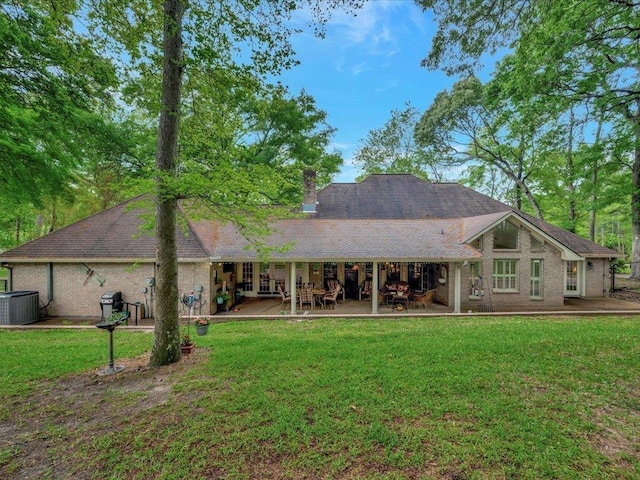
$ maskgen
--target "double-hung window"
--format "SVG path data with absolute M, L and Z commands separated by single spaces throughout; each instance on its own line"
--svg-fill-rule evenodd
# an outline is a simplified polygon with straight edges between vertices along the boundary
M 498 292 L 518 292 L 518 260 L 512 259 L 496 259 L 493 263 L 493 291 Z

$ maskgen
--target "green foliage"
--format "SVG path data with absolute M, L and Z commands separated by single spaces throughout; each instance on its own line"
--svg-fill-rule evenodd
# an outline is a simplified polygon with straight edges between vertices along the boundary
M 69 195 L 69 185 L 73 183 L 75 170 L 82 162 L 83 155 L 78 140 L 92 134 L 101 121 L 96 109 L 101 105 L 109 105 L 112 101 L 109 91 L 118 85 L 115 71 L 110 62 L 96 54 L 91 43 L 74 32 L 67 17 L 60 14 L 52 14 L 53 9 L 44 2 L 18 2 L 4 5 L 0 13 L 0 125 L 0 202 L 30 203 L 40 206 L 44 197 L 60 198 Z
M 132 161 L 144 143 L 136 125 L 118 115 L 114 95 L 119 84 L 114 65 L 108 58 L 100 54 L 100 44 L 74 30 L 73 18 L 76 2 L 30 2 L 18 1 L 3 6 L 0 12 L 0 116 L 0 200 L 4 207 L 0 212 L 0 249 L 8 248 L 32 239 L 112 205 L 126 197 L 132 183 L 124 181 L 140 175 L 139 166 Z
M 197 198 L 202 203 L 208 203 L 216 217 L 230 220 L 250 216 L 253 211 L 265 204 L 298 205 L 301 201 L 302 170 L 310 168 L 318 172 L 320 183 L 327 182 L 339 169 L 343 159 L 337 154 L 327 152 L 334 130 L 325 123 L 326 113 L 316 108 L 314 99 L 304 93 L 291 98 L 284 87 L 265 84 L 249 73 L 237 74 L 220 68 L 204 74 L 191 77 L 185 94 L 183 125 L 180 141 L 181 158 L 176 187 L 181 198 Z
M 360 170 L 359 180 L 371 174 L 380 173 L 394 173 L 413 174 L 428 181 L 432 176 L 434 180 L 442 180 L 442 175 L 439 168 L 440 163 L 434 161 L 432 156 L 423 148 L 416 144 L 414 137 L 414 130 L 420 115 L 419 111 L 408 103 L 404 110 L 392 110 L 390 119 L 383 127 L 370 131 L 365 140 L 361 142 L 355 154 L 354 163 Z
M 429 68 L 444 68 L 447 73 L 473 72 L 488 54 L 506 51 L 490 83 L 491 97 L 500 102 L 506 101 L 517 114 L 518 132 L 524 135 L 542 126 L 542 133 L 536 140 L 536 162 L 551 156 L 551 163 L 529 180 L 539 187 L 540 201 L 565 226 L 578 232 L 588 230 L 589 236 L 595 238 L 596 220 L 609 209 L 616 209 L 626 201 L 630 202 L 631 237 L 637 238 L 640 230 L 640 196 L 635 193 L 640 190 L 640 175 L 631 175 L 632 184 L 619 178 L 618 171 L 625 175 L 640 170 L 640 117 L 639 112 L 640 85 L 637 67 L 637 32 L 640 27 L 640 18 L 635 4 L 603 0 L 572 1 L 476 0 L 465 2 L 463 9 L 456 1 L 416 0 L 418 4 L 433 11 L 438 27 L 432 47 L 423 64 Z M 640 244 L 634 242 L 635 277 L 640 276 Z M 565 211 L 559 216 L 560 205 L 565 205 Z M 616 172 L 613 164 L 623 168 Z
M 451 91 L 443 91 L 438 94 L 429 108 L 423 114 L 415 128 L 415 137 L 418 144 L 434 152 L 434 156 L 440 156 L 449 165 L 457 164 L 484 165 L 484 169 L 474 169 L 470 172 L 475 176 L 498 172 L 512 184 L 513 205 L 517 208 L 523 209 L 524 198 L 539 219 L 543 217 L 532 188 L 532 180 L 535 176 L 535 172 L 543 167 L 536 154 L 535 141 L 540 134 L 540 125 L 530 125 L 527 132 L 523 128 L 517 113 L 508 101 L 499 101 L 491 93 L 491 85 L 485 86 L 475 77 L 471 76 L 455 83 Z

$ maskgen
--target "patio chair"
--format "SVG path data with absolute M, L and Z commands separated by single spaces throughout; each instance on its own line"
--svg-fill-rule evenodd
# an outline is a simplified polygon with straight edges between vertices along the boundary
M 372 281 L 370 280 L 365 280 L 362 286 L 359 291 L 359 300 L 362 300 L 362 296 L 368 296 L 370 297 L 372 293 L 372 288 L 371 290 L 372 285 Z
M 416 293 L 414 295 L 414 303 L 416 307 L 420 304 L 424 306 L 425 310 L 429 306 L 433 307 L 433 302 L 436 291 L 437 290 L 433 289 L 420 294 Z
M 344 302 L 345 298 L 345 290 L 339 282 L 338 280 L 333 279 L 327 281 L 328 291 L 332 292 L 336 289 L 338 289 L 338 294 L 342 293 L 342 299 Z
M 285 303 L 291 303 L 292 297 L 285 292 L 283 291 L 282 287 L 278 284 L 277 288 L 282 300 L 281 304 L 281 308 L 283 307 Z
M 331 292 L 326 294 L 323 298 L 323 308 L 327 308 L 327 303 L 331 304 L 334 309 L 337 303 L 337 298 L 339 294 L 341 289 L 341 285 L 339 285 Z
M 302 309 L 304 304 L 309 304 L 312 310 L 314 307 L 314 299 L 313 290 L 310 288 L 305 288 L 300 291 L 300 299 L 299 297 L 300 308 Z

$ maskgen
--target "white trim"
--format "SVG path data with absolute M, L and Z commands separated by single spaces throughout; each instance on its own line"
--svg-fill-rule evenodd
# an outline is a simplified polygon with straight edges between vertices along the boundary
M 577 270 L 576 275 L 576 290 L 567 290 L 567 272 L 568 262 L 575 260 L 563 261 L 563 295 L 566 297 L 585 297 L 586 269 L 586 263 L 584 260 L 580 261 L 575 261 Z
M 454 313 L 461 313 L 461 272 L 460 263 L 456 263 L 454 273 Z
M 296 279 L 296 262 L 292 262 L 288 265 L 290 266 L 290 276 L 289 280 L 290 284 L 291 300 L 291 314 L 296 316 L 297 312 L 296 310 L 297 308 L 297 302 Z
M 469 244 L 477 238 L 492 230 L 500 223 L 511 218 L 515 219 L 519 223 L 543 238 L 545 242 L 550 244 L 561 251 L 561 256 L 562 260 L 573 260 L 577 261 L 585 259 L 583 257 L 555 239 L 513 211 L 509 211 L 502 217 L 493 222 L 488 226 L 464 240 L 464 243 Z M 475 217 L 467 217 L 471 219 Z M 514 250 L 506 250 L 510 252 Z
M 372 314 L 378 314 L 378 299 L 379 283 L 379 279 L 378 262 L 374 261 L 372 266 L 373 270 L 372 287 L 371 299 L 372 303 Z

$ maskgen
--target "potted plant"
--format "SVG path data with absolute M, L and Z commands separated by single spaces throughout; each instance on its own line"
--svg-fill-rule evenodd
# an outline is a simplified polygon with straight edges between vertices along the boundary
M 184 335 L 180 345 L 182 354 L 191 354 L 194 349 L 196 345 L 195 344 L 190 338 L 189 335 Z
M 221 306 L 227 304 L 225 303 L 231 299 L 230 295 L 226 292 L 225 292 L 221 290 L 216 293 L 216 302 L 219 310 Z
M 201 336 L 206 335 L 208 331 L 209 322 L 208 318 L 204 317 L 197 317 L 194 322 L 196 329 L 197 334 Z

